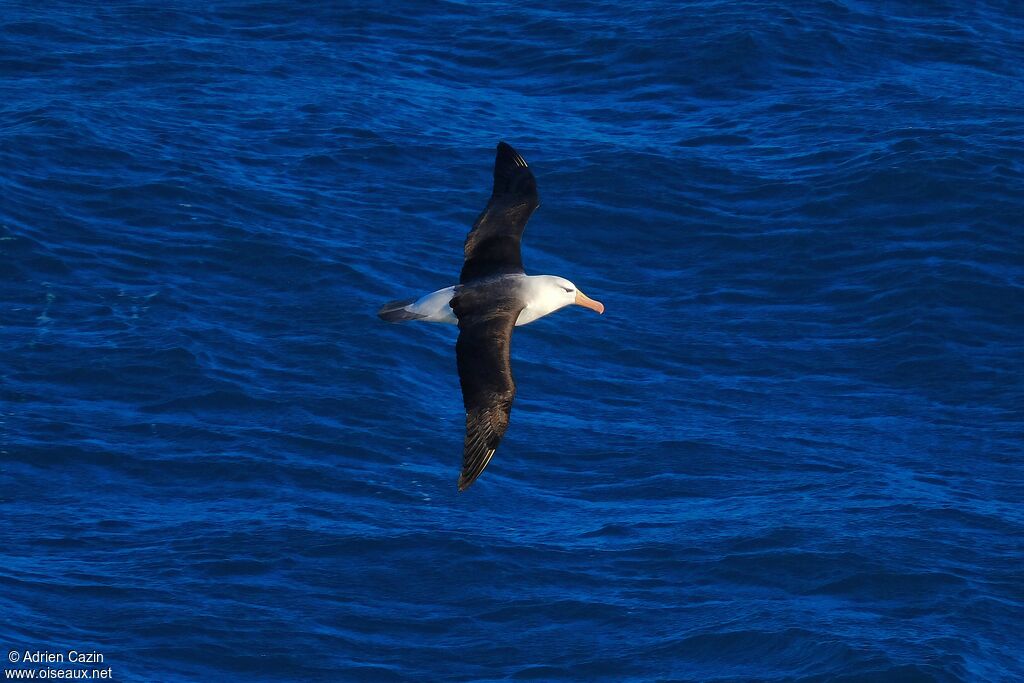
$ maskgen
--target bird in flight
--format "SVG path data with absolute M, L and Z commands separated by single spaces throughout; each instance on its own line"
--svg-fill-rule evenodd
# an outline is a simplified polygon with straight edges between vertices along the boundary
M 527 324 L 573 303 L 603 314 L 604 305 L 586 296 L 568 279 L 550 275 L 526 275 L 522 265 L 521 240 L 527 222 L 539 203 L 535 177 L 525 161 L 511 146 L 502 141 L 497 145 L 492 196 L 467 236 L 464 247 L 465 257 L 458 284 L 416 298 L 390 302 L 379 309 L 378 316 L 387 322 L 424 321 L 457 324 L 460 330 L 456 346 L 457 363 L 466 414 L 463 465 L 457 488 L 462 492 L 479 477 L 493 456 L 507 428 L 516 388 L 510 368 L 510 346 L 513 327 Z

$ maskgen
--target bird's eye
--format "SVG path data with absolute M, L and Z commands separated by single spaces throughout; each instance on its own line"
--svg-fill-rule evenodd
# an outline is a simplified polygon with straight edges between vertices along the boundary
M 563 287 L 564 291 L 568 293 L 572 291 L 572 289 Z

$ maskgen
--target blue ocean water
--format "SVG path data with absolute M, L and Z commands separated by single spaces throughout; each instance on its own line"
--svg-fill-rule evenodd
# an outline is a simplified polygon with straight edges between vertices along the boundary
M 563 3 L 3 2 L 0 17 L 0 651 L 99 651 L 117 681 L 1024 681 L 1024 474 L 1024 6 L 1014 0 L 573 1 Z M 509 431 L 490 467 L 467 493 L 456 494 L 464 423 L 450 327 L 382 324 L 377 306 L 454 283 L 465 233 L 487 199 L 495 143 L 511 142 L 534 168 L 542 200 L 523 241 L 528 272 L 565 275 L 608 307 L 604 317 L 572 308 L 515 331 L 512 358 L 519 391 Z

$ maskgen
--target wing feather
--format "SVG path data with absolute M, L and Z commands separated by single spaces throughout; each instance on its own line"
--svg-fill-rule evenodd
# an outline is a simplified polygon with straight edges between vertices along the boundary
M 511 334 L 523 304 L 511 296 L 495 299 L 492 292 L 482 292 L 467 288 L 453 298 L 452 306 L 459 321 L 460 334 L 456 346 L 456 355 L 466 414 L 466 427 L 462 470 L 458 484 L 459 491 L 465 490 L 477 479 L 490 462 L 508 426 L 516 388 L 511 371 L 510 358 Z
M 539 204 L 535 178 L 524 159 L 508 143 L 500 142 L 496 151 L 493 188 L 491 197 L 486 207 L 477 219 L 465 242 L 465 259 L 460 278 L 461 283 L 499 275 L 523 272 L 521 253 L 521 238 L 530 217 Z

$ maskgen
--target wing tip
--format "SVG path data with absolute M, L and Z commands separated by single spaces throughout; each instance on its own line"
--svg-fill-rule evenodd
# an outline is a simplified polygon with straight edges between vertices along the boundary
M 496 152 L 494 166 L 494 181 L 492 198 L 501 195 L 513 195 L 525 199 L 531 198 L 536 201 L 536 185 L 532 171 L 523 157 L 507 143 L 503 141 L 498 144 Z
M 506 160 L 516 166 L 528 169 L 528 165 L 524 158 L 510 145 L 504 141 L 500 141 L 497 146 L 496 151 L 496 164 L 500 164 Z
M 478 463 L 478 465 L 464 470 L 460 475 L 458 482 L 458 493 L 464 492 L 467 489 L 477 480 L 489 463 L 497 449 L 492 448 L 487 450 L 482 459 L 482 463 Z

